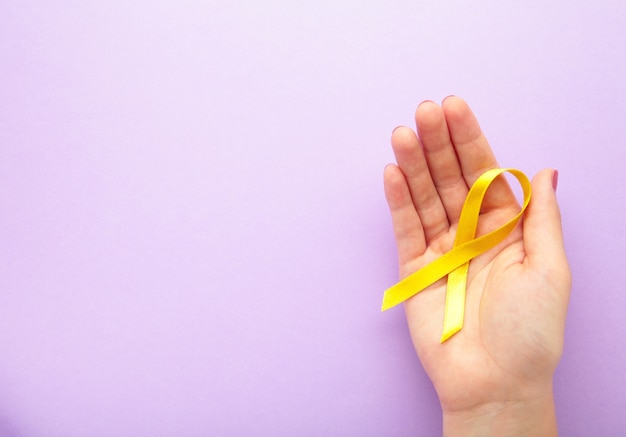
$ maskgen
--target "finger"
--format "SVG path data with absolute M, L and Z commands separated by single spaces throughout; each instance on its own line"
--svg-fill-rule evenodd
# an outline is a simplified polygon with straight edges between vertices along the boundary
M 431 176 L 447 215 L 448 221 L 453 224 L 458 221 L 466 197 L 468 192 L 468 188 L 463 176 L 449 133 L 443 109 L 432 101 L 425 101 L 418 106 L 415 116 L 419 139 L 423 147 Z
M 473 113 L 465 101 L 455 96 L 451 96 L 445 99 L 442 104 L 451 140 L 455 148 L 463 175 L 468 187 L 471 187 L 481 174 L 488 170 L 499 167 L 496 159 Z M 505 178 L 500 176 L 492 184 L 483 202 L 482 211 L 486 212 L 490 210 L 516 205 L 517 201 Z
M 415 133 L 410 128 L 400 127 L 394 130 L 391 141 L 393 150 L 399 167 L 406 178 L 413 203 L 418 214 L 424 231 L 425 238 L 427 243 L 448 230 L 449 226 L 446 213 L 438 193 L 432 180 L 422 148 Z
M 532 179 L 532 197 L 523 221 L 524 243 L 527 259 L 530 265 L 535 269 L 543 272 L 554 281 L 565 280 L 568 284 L 571 280 L 563 240 L 560 210 L 557 201 L 555 192 L 557 173 L 553 170 L 547 169 L 540 172 Z
M 398 251 L 399 263 L 401 268 L 423 254 L 426 248 L 424 232 L 417 212 L 414 206 L 406 179 L 400 168 L 392 164 L 385 167 L 384 174 L 384 185 L 385 195 L 391 215 L 394 233 L 396 240 Z M 411 272 L 406 272 L 404 276 Z

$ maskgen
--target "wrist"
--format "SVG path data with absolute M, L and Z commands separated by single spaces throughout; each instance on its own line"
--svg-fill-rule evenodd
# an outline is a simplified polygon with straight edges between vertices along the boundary
M 551 384 L 543 389 L 523 399 L 509 400 L 487 403 L 465 411 L 443 411 L 443 436 L 478 436 L 482 437 L 495 436 L 501 437 L 512 436 L 557 436 L 557 425 L 552 388 Z

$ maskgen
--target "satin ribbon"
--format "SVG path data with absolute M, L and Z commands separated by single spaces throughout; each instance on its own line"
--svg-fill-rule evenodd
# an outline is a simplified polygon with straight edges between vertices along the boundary
M 515 227 L 521 218 L 530 201 L 531 193 L 531 184 L 526 175 L 517 169 L 498 169 L 489 170 L 481 175 L 471 188 L 466 198 L 460 217 L 456 236 L 452 249 L 434 261 L 399 282 L 385 291 L 382 306 L 382 312 L 408 299 L 444 277 L 448 275 L 443 331 L 441 341 L 443 343 L 460 330 L 463 326 L 467 277 L 470 260 L 494 247 L 503 240 Z M 506 172 L 511 173 L 519 182 L 522 188 L 524 199 L 520 212 L 502 226 L 488 233 L 477 238 L 475 236 L 482 203 L 488 188 L 497 177 Z

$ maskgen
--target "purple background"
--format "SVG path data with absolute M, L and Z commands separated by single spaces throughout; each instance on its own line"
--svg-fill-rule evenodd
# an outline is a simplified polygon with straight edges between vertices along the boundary
M 411 124 L 417 102 L 457 94 L 470 101 L 503 166 L 516 166 L 531 175 L 544 166 L 560 170 L 559 196 L 574 279 L 564 356 L 556 375 L 555 392 L 562 436 L 626 435 L 626 305 L 624 255 L 626 112 L 626 8 L 622 1 L 483 2 L 467 1 L 312 2 L 144 1 L 2 1 L 0 14 L 0 436 L 116 436 L 295 435 L 397 436 L 441 434 L 440 409 L 435 394 L 412 349 L 401 310 L 379 313 L 383 289 L 397 281 L 395 247 L 382 190 L 382 168 L 392 159 L 389 136 L 396 124 Z

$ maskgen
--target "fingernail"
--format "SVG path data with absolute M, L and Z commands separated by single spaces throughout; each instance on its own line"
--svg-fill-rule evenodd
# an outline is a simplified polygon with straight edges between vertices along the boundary
M 402 125 L 398 125 L 400 126 L 397 126 L 393 129 L 392 134 L 393 136 L 393 134 L 397 129 L 402 127 Z
M 558 184 L 558 170 L 554 170 L 552 178 L 552 183 L 554 191 L 555 192 L 556 192 Z
M 447 96 L 442 100 L 442 105 L 448 98 L 455 97 L 455 96 L 456 95 L 452 94 Z
M 427 99 L 422 101 L 418 104 L 418 107 L 426 103 L 432 103 L 436 104 L 433 100 Z

